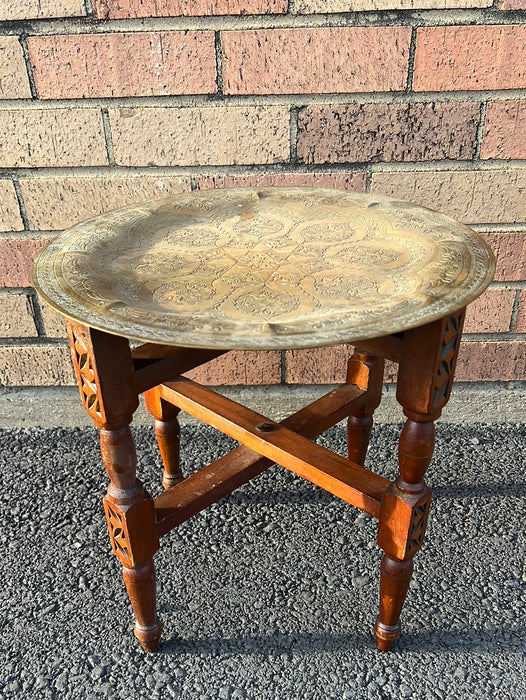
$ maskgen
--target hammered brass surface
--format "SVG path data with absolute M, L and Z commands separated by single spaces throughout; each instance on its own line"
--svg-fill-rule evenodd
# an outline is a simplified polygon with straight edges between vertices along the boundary
M 431 210 L 381 196 L 314 188 L 262 188 L 219 190 L 183 194 L 117 210 L 82 223 L 61 234 L 42 251 L 33 269 L 35 285 L 44 298 L 62 314 L 92 327 L 139 340 L 190 347 L 264 349 L 313 347 L 376 337 L 427 323 L 465 306 L 485 289 L 493 277 L 494 259 L 485 242 L 471 229 Z

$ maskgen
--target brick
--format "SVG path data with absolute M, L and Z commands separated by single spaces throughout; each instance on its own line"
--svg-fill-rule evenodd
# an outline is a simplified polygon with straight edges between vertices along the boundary
M 24 201 L 29 224 L 32 230 L 61 230 L 69 227 L 80 221 L 96 216 L 103 212 L 149 199 L 153 199 L 191 190 L 190 177 L 138 175 L 127 176 L 77 177 L 48 177 L 32 179 L 24 179 L 20 181 L 20 187 Z
M 526 281 L 526 233 L 486 233 L 481 235 L 491 247 L 496 257 L 496 271 L 494 281 Z
M 461 343 L 455 377 L 457 381 L 522 381 L 526 379 L 526 342 L 522 341 L 498 342 L 465 342 Z
M 195 178 L 196 189 L 201 190 L 234 187 L 297 186 L 312 186 L 365 192 L 366 186 L 366 177 L 364 173 L 345 173 L 288 173 L 236 176 L 204 176 Z
M 475 153 L 477 128 L 479 120 L 480 105 L 476 103 L 416 103 L 412 104 L 332 105 L 313 105 L 300 110 L 298 121 L 297 154 L 300 162 L 317 163 L 420 161 L 450 159 L 471 159 Z
M 236 107 L 113 109 L 110 113 L 115 158 L 118 165 L 131 166 L 144 166 L 257 164 L 281 162 L 289 160 L 289 108 L 278 106 L 251 107 Z
M 18 201 L 13 183 L 7 180 L 0 180 L 0 231 L 20 231 L 24 229 L 24 225 L 20 213 Z
M 515 290 L 507 290 L 500 289 L 496 290 L 488 290 L 468 306 L 464 328 L 464 333 L 493 333 L 506 332 L 510 330 L 511 321 L 515 297 Z
M 5 287 L 28 287 L 32 285 L 31 274 L 31 268 L 33 260 L 47 241 L 26 239 L 20 240 L 11 240 L 0 240 L 0 288 Z
M 12 294 L 0 294 L 0 337 L 6 338 L 37 337 L 37 332 L 28 297 L 24 294 Z
M 432 9 L 452 9 L 489 7 L 493 5 L 493 0 L 296 0 L 295 7 L 298 14 L 345 12 L 358 11 L 391 10 Z
M 67 335 L 64 317 L 47 304 L 41 299 L 39 297 L 38 301 L 40 308 L 41 315 L 44 326 L 45 335 L 49 338 L 61 338 L 66 339 Z
M 50 345 L 40 346 L 36 345 L 28 346 L 0 346 L 0 385 L 9 386 L 42 386 L 73 385 L 75 381 L 69 348 L 65 346 Z
M 0 110 L 0 131 L 4 137 L 0 142 L 0 167 L 74 167 L 104 165 L 108 163 L 103 131 L 102 117 L 100 111 L 95 109 L 31 109 L 27 110 Z
M 188 373 L 187 376 L 205 385 L 256 385 L 279 384 L 281 380 L 281 355 L 279 351 L 256 352 L 252 351 L 232 351 Z
M 488 105 L 481 152 L 481 159 L 526 159 L 526 100 L 521 101 L 508 101 L 491 103 Z
M 42 36 L 27 39 L 38 98 L 53 99 L 197 94 L 217 93 L 215 58 L 214 33 L 210 31 L 180 32 Z
M 78 17 L 86 15 L 84 0 L 6 0 L 0 4 L 0 20 L 15 20 L 51 18 Z
M 526 0 L 501 0 L 499 4 L 499 9 L 504 10 L 526 10 Z
M 30 98 L 31 94 L 30 86 L 21 45 L 16 36 L 0 37 L 0 99 L 7 99 Z
M 493 170 L 489 171 L 451 172 L 440 171 L 381 173 L 374 173 L 372 177 L 372 192 L 389 195 L 434 209 L 466 223 L 509 223 L 526 221 L 526 170 Z
M 285 382 L 289 384 L 339 384 L 346 382 L 347 363 L 353 352 L 354 348 L 350 345 L 340 345 L 313 349 L 289 350 L 285 352 Z M 384 374 L 384 382 L 391 382 L 396 380 L 397 368 L 393 363 L 387 361 Z
M 215 0 L 153 0 L 93 0 L 93 5 L 95 16 L 100 19 L 123 19 L 149 17 L 202 16 L 219 15 L 272 14 L 287 13 L 288 0 Z
M 285 382 L 289 384 L 328 384 L 341 383 L 345 381 L 348 360 L 353 351 L 352 346 L 344 345 L 300 350 L 286 350 L 285 355 Z
M 225 94 L 289 94 L 362 92 L 403 90 L 406 86 L 411 27 L 358 27 L 346 28 L 333 28 L 227 31 L 221 34 L 223 57 L 223 80 Z
M 519 306 L 518 313 L 516 323 L 515 331 L 519 333 L 526 333 L 526 291 L 522 290 L 520 296 Z
M 418 29 L 416 47 L 413 87 L 415 91 L 518 89 L 526 87 L 526 25 L 515 25 L 511 26 L 479 26 L 427 27 Z

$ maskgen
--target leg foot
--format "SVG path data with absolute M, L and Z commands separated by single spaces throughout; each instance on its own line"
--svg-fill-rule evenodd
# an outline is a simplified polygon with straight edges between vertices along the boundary
M 151 561 L 137 567 L 129 567 L 123 566 L 123 576 L 128 594 L 135 614 L 136 619 L 134 633 L 146 652 L 155 652 L 159 646 L 162 629 L 162 625 L 156 614 L 156 583 L 153 562 Z
M 381 651 L 386 652 L 391 650 L 401 633 L 401 627 L 399 623 L 395 626 L 391 627 L 385 625 L 377 619 L 375 625 L 375 631 L 377 648 Z
M 375 632 L 378 648 L 382 651 L 390 650 L 400 635 L 401 629 L 399 619 L 408 589 L 413 569 L 413 560 L 402 562 L 391 559 L 388 555 L 384 555 L 381 565 L 380 576 L 380 610 L 375 626 Z

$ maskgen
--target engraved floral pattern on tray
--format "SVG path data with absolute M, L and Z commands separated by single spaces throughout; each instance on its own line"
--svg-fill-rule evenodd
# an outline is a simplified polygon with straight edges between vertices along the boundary
M 220 190 L 179 195 L 111 212 L 80 224 L 59 236 L 42 252 L 34 268 L 35 283 L 45 298 L 63 314 L 93 327 L 134 338 L 191 347 L 234 348 L 279 348 L 310 347 L 374 337 L 424 323 L 461 308 L 481 293 L 493 276 L 494 260 L 487 246 L 471 229 L 433 211 L 380 196 L 313 188 L 261 188 Z

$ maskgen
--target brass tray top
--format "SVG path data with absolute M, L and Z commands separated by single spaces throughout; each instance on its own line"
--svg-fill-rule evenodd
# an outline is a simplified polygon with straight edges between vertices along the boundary
M 217 190 L 182 194 L 113 211 L 77 225 L 57 237 L 42 251 L 33 268 L 34 283 L 42 297 L 62 314 L 91 327 L 138 340 L 188 347 L 222 349 L 277 349 L 314 347 L 377 337 L 424 324 L 464 307 L 487 287 L 494 274 L 494 257 L 485 242 L 470 228 L 434 211 L 385 197 L 329 189 L 271 188 Z

